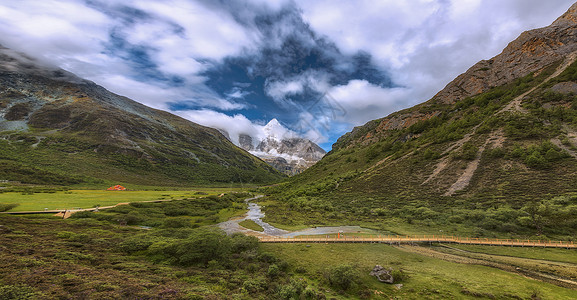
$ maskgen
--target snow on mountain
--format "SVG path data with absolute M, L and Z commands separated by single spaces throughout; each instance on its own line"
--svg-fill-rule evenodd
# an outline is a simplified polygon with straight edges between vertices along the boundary
M 277 119 L 272 119 L 269 123 L 263 126 L 255 126 L 251 133 L 239 133 L 238 136 L 231 136 L 230 132 L 223 132 L 233 143 L 265 161 L 277 169 L 290 175 L 296 174 L 311 166 L 323 157 L 326 153 L 323 149 L 310 140 L 302 138 L 295 132 L 290 130 L 282 125 Z

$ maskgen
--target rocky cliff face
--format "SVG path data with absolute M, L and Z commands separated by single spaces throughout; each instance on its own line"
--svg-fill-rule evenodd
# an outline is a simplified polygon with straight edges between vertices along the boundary
M 272 119 L 263 129 L 261 135 L 253 137 L 247 134 L 243 134 L 239 135 L 239 146 L 254 155 L 260 158 L 278 170 L 288 175 L 294 175 L 300 173 L 320 160 L 326 153 L 326 152 L 312 141 L 298 137 L 296 133 L 292 132 L 284 127 L 276 119 Z
M 333 147 L 349 147 L 354 144 L 369 144 L 387 135 L 390 130 L 406 129 L 417 122 L 429 119 L 442 112 L 443 105 L 450 105 L 467 98 L 482 94 L 493 88 L 512 83 L 516 79 L 532 74 L 536 76 L 550 66 L 562 63 L 568 57 L 572 57 L 577 51 L 577 2 L 563 15 L 553 22 L 550 26 L 525 32 L 512 42 L 498 55 L 491 59 L 480 61 L 448 84 L 430 100 L 418 106 L 392 114 L 388 117 L 370 122 L 341 137 Z
M 33 59 L 5 48 L 0 48 L 0 141 L 3 151 L 0 160 L 10 161 L 14 168 L 14 172 L 5 174 L 3 179 L 33 178 L 22 175 L 23 169 L 30 168 L 42 169 L 48 172 L 72 174 L 94 178 L 124 182 L 134 182 L 158 185 L 190 182 L 233 181 L 269 181 L 281 178 L 279 174 L 267 165 L 236 147 L 216 130 L 193 123 L 164 111 L 156 110 L 108 91 L 102 87 L 60 69 L 42 65 Z
M 323 157 L 326 152 L 321 148 L 309 140 L 300 138 L 290 138 L 278 140 L 273 138 L 266 138 L 260 142 L 256 149 L 250 152 L 259 157 L 280 171 L 288 175 L 294 175 L 303 171 L 313 165 Z

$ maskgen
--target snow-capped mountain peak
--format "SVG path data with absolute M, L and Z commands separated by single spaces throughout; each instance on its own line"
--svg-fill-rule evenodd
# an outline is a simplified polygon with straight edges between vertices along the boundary
M 284 139 L 297 137 L 297 134 L 293 132 L 285 127 L 274 117 L 268 124 L 263 127 L 264 135 L 265 139 L 273 139 L 277 141 L 280 141 Z
M 277 119 L 273 119 L 264 126 L 260 127 L 257 134 L 242 133 L 237 136 L 231 136 L 227 133 L 224 134 L 232 141 L 238 141 L 238 146 L 248 151 L 252 154 L 262 159 L 270 164 L 274 167 L 288 174 L 296 174 L 309 167 L 322 158 L 326 152 L 321 148 L 310 140 L 302 138 L 295 132 L 285 127 L 277 120 Z

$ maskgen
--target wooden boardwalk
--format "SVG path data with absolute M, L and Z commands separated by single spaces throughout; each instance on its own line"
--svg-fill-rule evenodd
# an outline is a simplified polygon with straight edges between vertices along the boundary
M 505 246 L 520 247 L 539 247 L 560 248 L 577 249 L 577 243 L 570 241 L 535 240 L 519 239 L 500 239 L 478 238 L 462 238 L 453 236 L 433 235 L 400 236 L 388 235 L 380 235 L 378 236 L 343 236 L 339 237 L 331 236 L 324 236 L 282 237 L 262 236 L 258 237 L 260 242 L 267 243 L 376 243 L 399 244 L 422 243 L 449 243 L 479 245 Z

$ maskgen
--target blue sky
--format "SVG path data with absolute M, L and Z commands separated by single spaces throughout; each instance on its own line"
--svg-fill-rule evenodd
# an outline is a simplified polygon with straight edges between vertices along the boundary
M 427 100 L 454 78 L 479 60 L 494 56 L 523 31 L 548 25 L 569 8 L 573 0 L 383 0 L 379 1 L 309 0 L 266 1 L 262 0 L 227 1 L 205 0 L 42 0 L 0 1 L 0 44 L 60 67 L 149 106 L 170 111 L 194 122 L 228 131 L 233 142 L 240 133 L 259 135 L 264 125 L 274 118 L 290 130 L 316 142 L 328 150 L 337 138 L 355 126 Z

